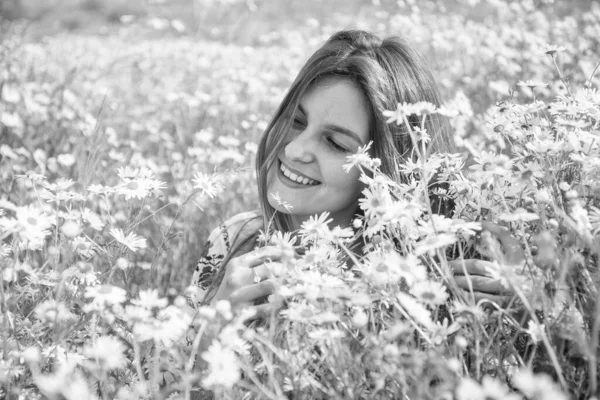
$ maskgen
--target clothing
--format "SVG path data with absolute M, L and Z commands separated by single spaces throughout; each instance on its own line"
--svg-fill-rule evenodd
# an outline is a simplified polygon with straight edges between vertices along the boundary
M 239 249 L 235 246 L 250 236 L 254 235 L 259 229 L 263 228 L 263 222 L 262 215 L 259 210 L 240 213 L 227 220 L 216 228 L 210 234 L 203 253 L 199 260 L 192 277 L 192 285 L 196 288 L 195 299 L 191 299 L 194 303 L 203 302 L 215 278 L 218 277 L 224 261 L 234 252 Z

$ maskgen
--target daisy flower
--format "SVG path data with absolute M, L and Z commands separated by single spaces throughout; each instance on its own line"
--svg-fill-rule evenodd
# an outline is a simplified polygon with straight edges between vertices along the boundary
M 533 90 L 537 87 L 539 87 L 544 88 L 548 86 L 548 84 L 533 80 L 528 80 L 524 81 L 519 81 L 516 86 L 527 87 L 528 87 Z
M 168 304 L 168 300 L 165 298 L 160 298 L 156 289 L 151 289 L 145 290 L 140 291 L 139 295 L 139 299 L 131 300 L 132 303 L 149 309 L 156 308 L 160 309 L 165 308 Z
M 35 310 L 36 318 L 43 322 L 52 324 L 70 320 L 76 318 L 63 303 L 55 300 L 47 300 L 37 306 Z
M 88 208 L 84 208 L 81 214 L 82 217 L 84 221 L 88 223 L 94 230 L 101 230 L 104 225 L 104 223 L 98 215 L 89 209 Z
M 75 184 L 75 182 L 70 179 L 60 178 L 54 183 L 50 183 L 46 182 L 42 185 L 47 189 L 54 192 L 63 191 L 67 189 Z
M 16 207 L 14 211 L 16 214 L 15 218 L 10 218 L 0 217 L 0 229 L 7 233 L 15 234 L 19 240 L 18 245 L 22 248 L 26 248 L 32 250 L 38 250 L 43 246 L 45 238 L 50 234 L 50 229 L 54 223 L 54 219 L 49 217 L 39 208 L 32 206 Z
M 224 186 L 218 181 L 218 177 L 209 175 L 201 172 L 196 172 L 192 181 L 194 189 L 200 189 L 203 195 L 207 195 L 211 198 L 213 198 L 219 194 L 224 190 Z
M 387 187 L 383 185 L 373 185 L 363 190 L 363 196 L 359 200 L 359 205 L 361 209 L 365 211 L 365 215 L 367 218 L 371 218 L 375 216 L 380 216 L 384 215 L 393 202 L 392 198 Z
M 292 236 L 292 232 L 286 232 L 276 231 L 269 237 L 269 243 L 276 246 L 280 246 L 284 248 L 294 247 L 296 243 L 296 237 Z
M 281 199 L 281 198 L 278 192 L 274 193 L 269 193 L 270 196 L 274 199 L 278 206 L 280 206 L 284 208 L 287 212 L 291 212 L 291 211 L 293 208 L 294 207 L 290 204 Z
M 151 310 L 145 307 L 132 305 L 126 305 L 124 311 L 124 319 L 130 324 L 134 326 L 139 323 L 144 323 L 152 319 L 152 314 Z
M 73 239 L 72 245 L 72 249 L 77 253 L 87 258 L 92 257 L 95 253 L 92 242 L 80 236 Z
M 589 220 L 590 223 L 593 230 L 593 235 L 597 235 L 600 231 L 600 209 L 596 207 L 592 206 L 590 206 L 590 211 L 588 216 Z M 1 255 L 1 250 L 0 253 Z
M 371 141 L 364 146 L 360 146 L 355 154 L 350 155 L 346 157 L 348 163 L 343 166 L 344 171 L 347 173 L 354 167 L 357 167 L 361 165 L 364 165 L 368 167 L 372 167 L 372 160 L 368 153 L 371 147 L 373 142 Z
M 385 123 L 389 124 L 394 122 L 398 125 L 403 124 L 405 119 L 409 116 L 415 114 L 415 109 L 413 105 L 405 102 L 403 103 L 398 103 L 396 110 L 384 110 L 383 115 L 388 118 Z
M 45 236 L 50 232 L 46 232 L 54 225 L 54 219 L 49 216 L 42 210 L 33 206 L 17 207 L 16 214 L 16 219 L 19 225 L 20 229 L 28 235 L 40 236 L 39 235 Z
M 358 268 L 369 280 L 373 284 L 377 286 L 400 283 L 403 278 L 409 286 L 415 282 L 426 279 L 426 271 L 424 267 L 416 256 L 410 255 L 403 257 L 395 251 L 390 251 L 386 252 L 380 251 L 374 251 L 369 254 L 366 261 Z
M 170 305 L 163 309 L 159 309 L 154 318 L 133 324 L 133 332 L 140 341 L 153 340 L 161 343 L 166 346 L 170 346 L 183 338 L 187 332 L 193 319 L 193 315 L 188 314 L 187 312 L 174 305 Z
M 130 179 L 135 179 L 139 178 L 142 172 L 143 171 L 139 169 L 135 169 L 129 166 L 127 166 L 123 167 L 117 168 L 117 174 L 121 180 Z
M 453 244 L 458 240 L 456 236 L 452 234 L 442 233 L 430 235 L 426 238 L 416 243 L 415 248 L 415 254 L 418 256 L 435 250 L 440 249 Z
M 318 325 L 340 321 L 340 316 L 332 311 L 326 310 L 322 310 L 308 303 L 292 302 L 287 309 L 280 311 L 280 314 L 290 321 L 306 324 Z
M 238 365 L 238 361 L 234 352 L 229 348 L 222 345 L 220 341 L 214 340 L 208 350 L 202 353 L 202 358 L 208 363 L 209 369 L 209 374 L 203 380 L 203 385 L 207 387 L 219 387 L 230 388 L 241 379 L 241 373 Z
M 88 286 L 93 286 L 98 284 L 99 282 L 97 277 L 98 273 L 94 269 L 92 264 L 87 262 L 80 261 L 74 266 L 72 266 L 65 270 L 64 275 L 66 277 L 71 277 L 79 281 L 79 283 Z
M 12 252 L 12 248 L 8 245 L 3 243 L 4 244 L 0 244 L 0 258 L 6 258 L 10 256 Z
M 332 218 L 329 218 L 330 212 L 323 212 L 322 214 L 310 216 L 309 219 L 303 222 L 299 231 L 300 236 L 302 236 L 303 242 L 308 242 L 316 240 L 317 238 L 321 238 L 328 237 L 330 230 L 328 226 L 333 220 Z
M 423 304 L 431 306 L 438 306 L 444 304 L 448 298 L 445 286 L 440 282 L 428 280 L 416 282 L 410 287 L 410 292 L 414 295 L 417 300 Z
M 415 322 L 424 327 L 428 329 L 433 329 L 435 326 L 431 318 L 431 313 L 425 306 L 420 303 L 413 297 L 403 292 L 399 292 L 396 296 L 401 306 L 405 311 Z
M 525 331 L 531 338 L 531 340 L 535 343 L 542 341 L 545 333 L 545 325 L 543 324 L 539 324 L 535 323 L 532 319 L 528 323 L 527 329 Z
M 554 380 L 546 374 L 542 373 L 534 374 L 530 369 L 522 369 L 517 371 L 512 378 L 511 383 L 526 396 L 531 399 L 542 399 L 567 400 L 569 397 L 562 392 Z
M 142 199 L 146 197 L 150 194 L 151 187 L 148 180 L 142 179 L 124 179 L 120 184 L 115 187 L 115 193 L 124 195 L 126 200 L 129 200 L 133 198 Z
M 122 303 L 126 300 L 127 296 L 127 292 L 123 289 L 119 287 L 107 284 L 91 286 L 86 287 L 85 298 L 92 298 L 95 303 L 102 304 L 107 304 L 112 305 Z
M 116 369 L 124 368 L 127 362 L 124 354 L 126 349 L 125 345 L 120 340 L 113 336 L 100 336 L 90 345 L 85 346 L 83 351 L 85 356 L 89 357 L 99 364 L 102 369 L 106 371 Z
M 122 230 L 118 228 L 114 228 L 110 230 L 110 234 L 120 243 L 128 247 L 131 251 L 135 252 L 139 249 L 143 249 L 146 248 L 146 239 L 139 236 L 132 232 L 126 236 Z
M 545 54 L 553 56 L 558 53 L 566 50 L 566 47 L 562 46 L 559 46 L 550 44 L 546 44 L 545 48 L 544 53 Z
M 57 159 L 58 163 L 68 168 L 72 166 L 76 161 L 75 157 L 71 154 L 65 153 L 66 154 L 61 154 L 57 156 Z

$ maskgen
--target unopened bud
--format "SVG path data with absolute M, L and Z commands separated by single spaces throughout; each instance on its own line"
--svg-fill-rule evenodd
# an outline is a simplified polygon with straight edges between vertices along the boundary
M 116 264 L 117 268 L 124 270 L 125 270 L 130 267 L 129 266 L 130 264 L 128 260 L 122 257 L 121 257 L 117 259 Z
M 70 220 L 68 220 L 62 225 L 61 230 L 62 232 L 66 237 L 73 238 L 77 236 L 81 233 L 81 229 L 79 225 L 79 224 L 74 221 Z
M 352 323 L 355 328 L 359 328 L 359 329 L 367 325 L 368 321 L 368 317 L 366 313 L 361 310 L 356 312 L 352 318 Z

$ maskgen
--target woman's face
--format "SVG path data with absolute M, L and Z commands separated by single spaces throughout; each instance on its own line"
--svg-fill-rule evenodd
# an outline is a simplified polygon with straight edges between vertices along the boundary
M 288 135 L 286 144 L 268 174 L 267 181 L 269 204 L 280 211 L 288 213 L 270 194 L 277 194 L 281 200 L 292 206 L 290 212 L 296 229 L 309 216 L 327 211 L 331 213 L 335 225 L 344 225 L 350 222 L 357 208 L 357 201 L 364 186 L 358 179 L 360 174 L 355 167 L 347 174 L 343 169 L 347 156 L 357 151 L 358 147 L 366 144 L 369 139 L 369 129 L 372 117 L 365 94 L 349 79 L 337 77 L 328 77 L 312 85 L 300 99 L 299 108 L 295 113 L 292 128 Z

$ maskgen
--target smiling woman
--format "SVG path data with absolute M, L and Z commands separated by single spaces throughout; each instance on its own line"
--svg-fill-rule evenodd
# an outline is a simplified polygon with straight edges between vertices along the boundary
M 356 152 L 359 146 L 365 145 L 370 138 L 369 131 L 371 120 L 367 99 L 358 86 L 346 78 L 332 76 L 314 84 L 304 95 L 300 101 L 286 145 L 279 151 L 277 161 L 271 165 L 267 178 L 267 192 L 278 193 L 280 199 L 288 204 L 287 208 L 281 206 L 273 196 L 269 196 L 268 201 L 274 209 L 289 214 L 295 227 L 299 227 L 303 221 L 312 215 L 328 210 L 333 220 L 333 225 L 348 226 L 357 210 L 357 201 L 364 186 L 359 180 L 359 171 L 355 168 L 347 174 L 342 167 L 347 162 L 346 156 Z
M 425 102 L 441 107 L 439 92 L 425 59 L 402 38 L 390 37 L 383 40 L 366 31 L 349 30 L 336 33 L 310 57 L 297 76 L 260 140 L 256 162 L 261 210 L 234 216 L 212 232 L 193 276 L 193 287 L 198 288 L 193 298 L 204 304 L 226 299 L 234 306 L 251 305 L 274 292 L 269 280 L 256 285 L 256 275 L 265 260 L 276 260 L 282 257 L 281 251 L 274 248 L 257 248 L 259 232 L 295 232 L 313 215 L 329 212 L 332 226 L 349 227 L 356 216 L 363 215 L 359 203 L 365 186 L 356 168 L 346 172 L 343 167 L 348 157 L 372 141 L 369 155 L 382 161 L 380 171 L 398 182 L 405 182 L 400 166 L 410 158 L 413 147 L 406 125 L 387 124 L 385 111 L 395 109 L 398 104 Z M 408 118 L 410 125 L 423 127 L 431 138 L 427 148 L 428 153 L 451 152 L 454 147 L 447 120 L 439 115 L 430 115 L 424 122 L 417 115 Z M 456 281 L 459 287 L 477 292 L 480 287 L 485 289 L 485 297 L 495 299 L 504 289 L 498 281 L 484 277 L 481 286 L 461 276 Z M 474 262 L 454 266 L 460 276 Z M 267 311 L 271 305 L 263 304 L 257 307 L 257 316 Z M 447 213 L 452 210 L 447 207 L 440 207 Z M 242 276 L 248 279 L 229 279 Z M 495 235 L 503 231 L 495 229 Z
M 311 56 L 299 73 L 260 140 L 256 163 L 261 210 L 237 215 L 211 233 L 204 255 L 197 266 L 193 284 L 197 288 L 196 301 L 202 304 L 211 304 L 223 299 L 229 301 L 232 307 L 253 307 L 258 317 L 268 317 L 280 304 L 264 302 L 276 289 L 265 263 L 295 257 L 278 247 L 268 246 L 257 248 L 260 228 L 266 233 L 293 233 L 308 223 L 316 224 L 314 215 L 329 212 L 330 224 L 349 230 L 356 218 L 364 213 L 360 206 L 364 203 L 365 184 L 357 168 L 345 169 L 349 156 L 368 148 L 369 156 L 381 160 L 380 171 L 397 182 L 406 182 L 400 166 L 412 157 L 413 145 L 406 124 L 388 124 L 384 111 L 396 109 L 399 103 L 427 102 L 436 107 L 441 107 L 440 95 L 431 73 L 422 57 L 404 39 L 393 37 L 382 40 L 366 31 L 342 31 L 335 34 Z M 485 276 L 486 260 L 454 260 L 449 265 L 456 270 L 456 286 L 495 300 L 505 290 L 498 280 Z M 452 151 L 454 147 L 447 121 L 437 113 L 423 120 L 418 116 L 408 116 L 408 124 L 426 131 L 431 140 L 427 147 L 427 154 Z M 485 228 L 499 237 L 504 245 L 517 243 L 503 230 L 485 224 Z M 356 257 L 362 255 L 359 246 L 350 246 Z M 468 274 L 478 275 L 478 280 L 469 279 Z M 406 265 L 419 266 L 417 261 Z M 400 268 L 397 264 L 385 268 Z M 397 260 L 405 260 L 397 254 Z

